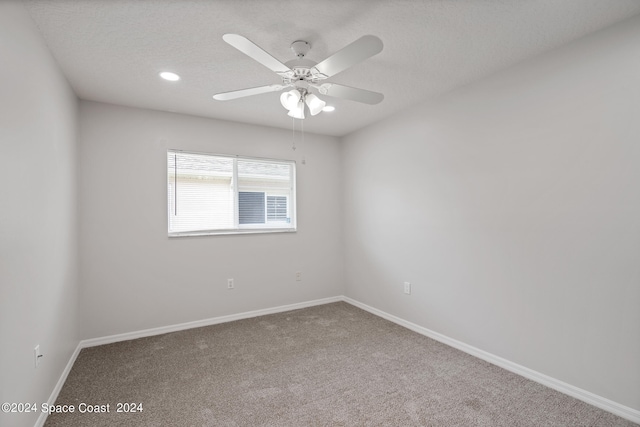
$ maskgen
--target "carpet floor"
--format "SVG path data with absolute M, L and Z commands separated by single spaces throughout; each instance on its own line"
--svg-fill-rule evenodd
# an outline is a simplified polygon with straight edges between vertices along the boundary
M 582 426 L 631 426 L 635 424 L 416 333 L 343 302 L 309 308 L 84 349 L 80 353 L 56 401 L 57 405 L 73 405 L 76 412 L 49 415 L 45 426 L 251 426 Z M 105 410 L 108 403 L 110 412 L 80 413 L 79 408 Z M 117 412 L 117 408 L 131 410 L 133 404 L 138 412 Z

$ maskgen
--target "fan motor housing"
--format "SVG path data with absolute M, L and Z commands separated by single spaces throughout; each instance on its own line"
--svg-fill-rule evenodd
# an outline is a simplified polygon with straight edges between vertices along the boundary
M 288 85 L 294 84 L 297 87 L 308 87 L 309 82 L 313 84 L 328 77 L 318 72 L 315 67 L 318 63 L 308 59 L 305 56 L 311 48 L 311 44 L 302 40 L 297 40 L 291 44 L 291 48 L 298 58 L 287 62 L 284 64 L 294 73 L 289 73 L 285 75 L 280 74 L 283 78 L 283 84 Z

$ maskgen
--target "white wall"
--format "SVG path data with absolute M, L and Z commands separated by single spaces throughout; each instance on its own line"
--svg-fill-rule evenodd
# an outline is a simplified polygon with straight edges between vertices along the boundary
M 80 105 L 79 160 L 76 147 L 77 101 L 21 4 L 4 0 L 0 5 L 0 134 L 3 156 L 0 220 L 0 402 L 46 401 L 80 338 L 92 338 L 343 294 L 345 270 L 347 296 L 640 411 L 640 143 L 640 83 L 640 19 L 620 25 L 416 108 L 342 139 L 309 135 L 294 153 L 288 131 L 81 101 Z M 166 235 L 165 153 L 167 148 L 298 160 L 298 233 L 168 239 Z M 0 425 L 33 425 L 38 414 L 0 414 Z M 42 366 L 34 370 L 32 352 L 37 343 L 45 354 Z M 413 283 L 412 296 L 401 294 L 404 279 Z M 77 223 L 80 228 L 80 283 L 78 279 Z M 226 278 L 236 278 L 236 290 L 226 290 Z M 295 282 L 295 271 L 303 272 L 303 282 Z
M 304 143 L 298 139 L 296 152 L 292 150 L 292 133 L 283 130 L 132 108 L 82 101 L 80 105 L 80 174 L 79 178 L 81 271 L 83 320 L 81 333 L 83 338 L 93 338 L 341 295 L 343 290 L 343 257 L 341 235 L 341 175 L 339 142 L 336 138 L 306 134 Z M 297 160 L 297 178 L 298 232 L 290 233 L 167 238 L 166 152 L 168 148 L 214 153 Z M 227 290 L 227 278 L 235 278 L 235 290 Z M 302 282 L 295 282 L 295 271 L 302 272 Z
M 0 170 L 0 306 L 0 402 L 46 402 L 78 343 L 78 319 L 76 161 L 77 100 L 55 63 L 29 16 L 19 2 L 2 1 L 0 6 L 0 137 L 2 166 Z M 0 414 L 0 426 L 33 426 L 39 414 Z M 33 349 L 39 343 L 44 357 L 38 370 L 34 368 Z
M 348 297 L 629 407 L 640 410 L 640 60 L 640 19 L 634 19 L 442 97 L 429 105 L 422 105 L 344 138 L 345 265 Z M 413 284 L 412 295 L 403 295 L 401 283 L 406 280 Z

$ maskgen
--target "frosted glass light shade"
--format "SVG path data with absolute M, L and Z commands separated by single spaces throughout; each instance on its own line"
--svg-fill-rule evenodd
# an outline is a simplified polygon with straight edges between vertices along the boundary
M 305 117 L 304 111 L 305 107 L 304 106 L 304 101 L 303 103 L 301 99 L 300 101 L 297 105 L 297 106 L 290 110 L 288 114 L 289 116 L 298 119 L 304 119 Z
M 296 108 L 301 98 L 301 93 L 297 90 L 290 90 L 292 91 L 285 92 L 281 94 L 280 100 L 283 107 L 290 111 Z
M 323 101 L 316 96 L 312 94 L 308 94 L 305 98 L 306 103 L 309 108 L 311 115 L 314 116 L 321 112 L 324 107 L 325 107 L 326 103 L 327 102 Z

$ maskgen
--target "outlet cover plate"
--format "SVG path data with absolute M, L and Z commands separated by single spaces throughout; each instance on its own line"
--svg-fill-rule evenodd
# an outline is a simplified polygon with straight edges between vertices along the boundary
M 411 283 L 409 282 L 404 282 L 404 293 L 407 294 L 411 294 Z

